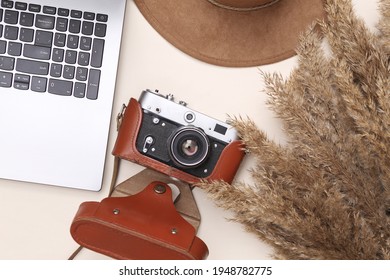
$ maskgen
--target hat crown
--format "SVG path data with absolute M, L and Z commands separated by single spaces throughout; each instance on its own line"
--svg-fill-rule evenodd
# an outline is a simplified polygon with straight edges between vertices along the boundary
M 234 10 L 254 10 L 264 8 L 274 4 L 280 0 L 207 0 L 213 4 L 223 8 Z

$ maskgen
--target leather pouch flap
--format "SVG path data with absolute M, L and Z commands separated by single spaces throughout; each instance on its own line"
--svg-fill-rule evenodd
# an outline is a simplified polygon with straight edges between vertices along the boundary
M 155 181 L 147 186 L 144 190 L 132 196 L 120 197 L 111 197 L 103 199 L 101 203 L 95 202 L 85 202 L 81 204 L 71 226 L 71 233 L 74 239 L 81 245 L 93 250 L 118 259 L 204 259 L 208 253 L 207 247 L 202 240 L 196 237 L 195 228 L 184 219 L 176 210 L 172 200 L 171 188 L 163 182 Z

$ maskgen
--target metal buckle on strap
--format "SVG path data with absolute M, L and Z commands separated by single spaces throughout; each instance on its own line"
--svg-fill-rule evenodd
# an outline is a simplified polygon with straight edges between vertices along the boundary
M 121 110 L 118 114 L 116 118 L 117 130 L 118 132 L 121 125 L 123 117 L 127 107 L 125 104 L 122 104 L 122 106 Z

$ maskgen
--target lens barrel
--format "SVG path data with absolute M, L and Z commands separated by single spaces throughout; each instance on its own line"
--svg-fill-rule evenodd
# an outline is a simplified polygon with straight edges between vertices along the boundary
M 185 127 L 182 127 L 175 131 L 168 141 L 168 147 L 171 158 L 175 163 L 183 168 L 191 168 L 196 167 L 202 164 L 207 158 L 209 154 L 210 147 L 210 143 L 207 135 L 200 129 L 196 127 L 189 126 Z

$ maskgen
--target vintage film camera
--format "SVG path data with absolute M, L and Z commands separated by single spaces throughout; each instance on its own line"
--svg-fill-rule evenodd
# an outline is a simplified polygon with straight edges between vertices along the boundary
M 189 183 L 195 183 L 201 180 L 223 180 L 227 182 L 232 181 L 244 156 L 243 146 L 237 135 L 237 131 L 230 125 L 212 118 L 187 107 L 185 101 L 175 102 L 173 95 L 164 96 L 157 92 L 146 90 L 141 93 L 139 100 L 131 99 L 123 117 L 116 144 L 113 151 L 114 155 L 140 164 Z

